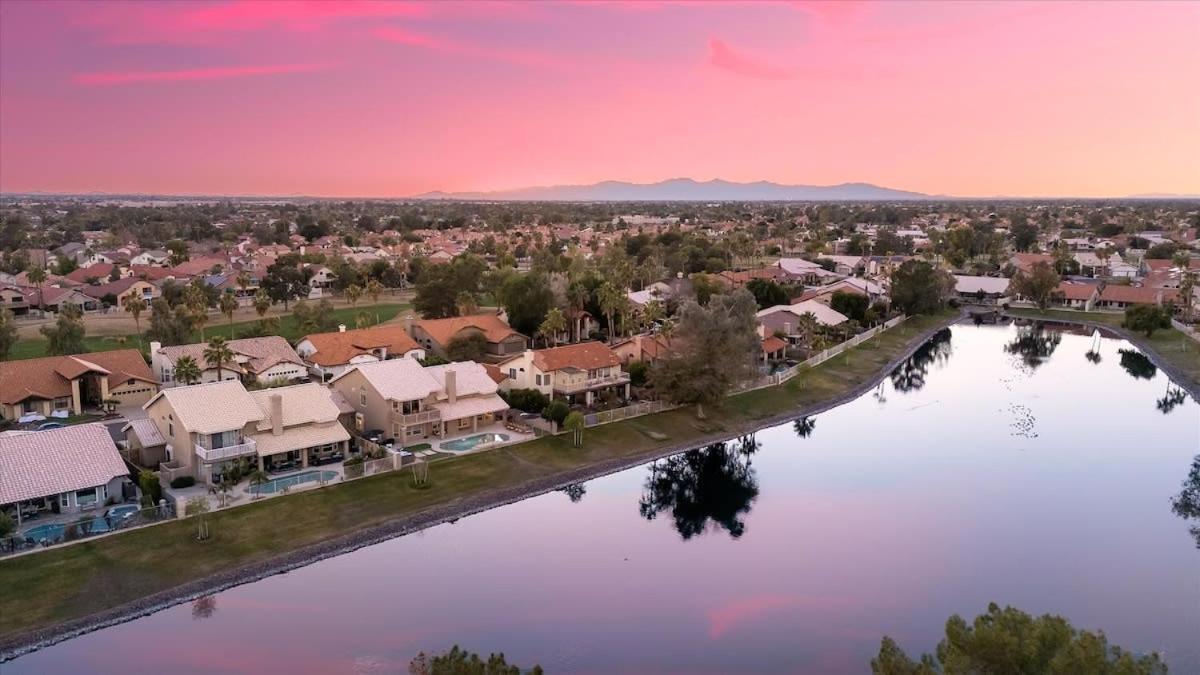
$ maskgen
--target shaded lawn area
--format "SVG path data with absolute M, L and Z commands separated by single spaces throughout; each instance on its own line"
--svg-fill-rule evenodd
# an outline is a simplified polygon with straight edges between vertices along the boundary
M 1152 336 L 1147 337 L 1142 333 L 1137 333 L 1137 337 L 1165 359 L 1178 368 L 1195 382 L 1200 383 L 1200 344 L 1174 328 L 1156 330 Z M 1036 319 L 1071 321 L 1083 320 L 1113 326 L 1120 327 L 1124 318 L 1122 314 L 1056 310 L 1041 311 L 1027 308 L 1009 309 L 1009 314 Z
M 609 460 L 631 457 L 666 448 L 721 431 L 733 434 L 767 417 L 836 397 L 866 380 L 903 350 L 911 339 L 952 315 L 915 317 L 864 344 L 799 375 L 785 385 L 733 396 L 720 408 L 706 408 L 707 418 L 699 421 L 691 407 L 587 429 L 582 448 L 572 448 L 569 435 L 541 438 L 527 443 L 474 454 L 440 457 L 429 465 L 430 487 L 415 489 L 409 470 L 378 475 L 339 485 L 272 498 L 209 515 L 211 540 L 196 542 L 193 519 L 182 520 L 16 558 L 0 560 L 0 598 L 0 635 L 5 636 L 93 614 L 231 568 L 264 561 L 296 549 L 410 514 L 432 506 L 448 504 L 465 495 L 516 486 Z
M 382 303 L 378 305 L 360 304 L 357 309 L 348 307 L 335 309 L 330 313 L 336 324 L 345 324 L 349 330 L 355 327 L 355 320 L 360 312 L 370 315 L 371 325 L 388 321 L 409 308 L 409 303 Z M 231 325 L 220 317 L 210 317 L 210 322 L 205 326 L 204 337 L 206 341 L 217 335 L 230 339 L 257 326 L 258 320 L 236 322 Z M 95 352 L 138 347 L 137 337 L 133 334 L 125 336 L 87 336 L 84 341 L 88 352 Z M 10 360 L 34 358 L 46 356 L 47 341 L 43 338 L 19 340 L 13 347 L 9 356 Z M 306 335 L 292 314 L 280 317 L 280 328 L 278 334 L 293 343 Z M 144 330 L 149 326 L 149 317 L 144 315 L 141 323 Z M 143 336 L 142 342 L 143 350 L 148 349 L 149 340 Z M 200 331 L 194 331 L 193 341 L 200 342 Z

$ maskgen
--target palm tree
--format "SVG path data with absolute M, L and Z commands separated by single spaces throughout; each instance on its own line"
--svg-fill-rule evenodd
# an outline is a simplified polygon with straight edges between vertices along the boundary
M 243 271 L 236 276 L 236 283 L 244 296 L 251 282 L 249 274 Z
M 372 300 L 372 304 L 378 304 L 380 296 L 382 295 L 385 289 L 381 282 L 377 279 L 370 279 L 366 285 L 365 292 Z
M 351 305 L 352 309 L 356 307 L 357 303 L 361 298 L 363 294 L 363 288 L 356 284 L 352 284 L 345 289 L 344 293 L 347 300 Z
M 262 469 L 254 469 L 248 476 L 249 482 L 252 488 L 256 486 L 260 487 L 271 479 L 269 477 Z M 255 494 L 255 498 L 262 496 L 256 492 Z
M 215 366 L 217 370 L 217 381 L 223 380 L 223 365 L 234 360 L 234 354 L 232 350 L 228 345 L 224 337 L 215 335 L 203 352 L 204 360 L 211 366 Z
M 130 313 L 134 320 L 138 338 L 139 350 L 142 348 L 142 336 L 140 330 L 140 315 L 147 307 L 145 300 L 139 293 L 129 293 L 123 297 L 121 303 L 124 310 Z
M 626 299 L 626 295 L 621 289 L 609 282 L 604 282 L 598 292 L 598 298 L 601 310 L 605 315 L 607 321 L 610 343 L 616 339 L 617 334 L 615 326 L 615 315 L 621 310 L 622 300 Z
M 188 285 L 183 294 L 184 303 L 191 311 L 193 321 L 200 331 L 200 341 L 204 342 L 204 327 L 208 319 L 207 308 L 208 310 L 208 299 L 204 288 L 193 283 Z
M 260 289 L 255 293 L 253 301 L 256 312 L 261 320 L 269 310 L 272 303 L 269 295 L 264 289 Z
M 591 295 L 590 291 L 584 284 L 577 282 L 573 282 L 568 286 L 567 295 L 571 310 L 570 314 L 572 321 L 571 329 L 573 341 L 577 342 L 582 340 L 580 333 L 581 316 Z
M 201 376 L 201 372 L 199 367 L 195 360 L 190 356 L 182 356 L 175 362 L 175 379 L 180 382 L 186 385 L 192 384 L 200 380 Z
M 238 301 L 231 288 L 229 289 L 219 297 L 218 308 L 229 320 L 231 338 L 235 336 L 234 330 L 233 315 L 239 305 Z
M 29 281 L 33 283 L 38 292 L 38 301 L 39 311 L 44 313 L 44 298 L 42 290 L 42 285 L 45 281 L 47 276 L 46 270 L 42 267 L 38 266 L 29 270 L 27 276 Z
M 1184 320 L 1188 323 L 1192 322 L 1195 288 L 1196 274 L 1188 269 L 1184 273 L 1179 287 L 1180 297 L 1183 307 Z
M 542 337 L 546 346 L 549 347 L 552 341 L 557 345 L 557 336 L 567 328 L 566 318 L 561 309 L 554 307 L 549 310 L 537 331 Z
M 640 316 L 644 326 L 648 327 L 654 325 L 659 321 L 663 319 L 665 315 L 665 310 L 661 301 L 653 300 L 645 305 L 642 309 Z

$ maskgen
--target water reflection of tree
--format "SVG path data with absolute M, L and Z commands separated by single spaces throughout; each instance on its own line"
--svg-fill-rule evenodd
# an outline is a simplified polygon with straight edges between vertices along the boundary
M 1186 392 L 1181 388 L 1173 386 L 1168 380 L 1167 390 L 1162 398 L 1158 399 L 1156 403 L 1158 410 L 1165 415 L 1170 413 L 1177 407 L 1183 404 L 1187 398 Z
M 799 438 L 808 438 L 814 432 L 816 420 L 814 417 L 808 416 L 795 420 L 793 424 L 794 431 Z
M 1182 484 L 1182 491 L 1172 499 L 1172 509 L 1175 514 L 1191 523 L 1189 530 L 1196 542 L 1197 547 L 1200 548 L 1200 454 L 1193 459 L 1192 466 L 1188 476 Z
M 1157 368 L 1150 359 L 1140 352 L 1134 350 L 1120 349 L 1120 363 L 1127 373 L 1136 379 L 1153 379 L 1157 372 Z
M 211 617 L 216 611 L 216 597 L 210 595 L 200 597 L 193 600 L 191 608 L 191 615 L 194 620 L 206 619 Z
M 752 436 L 735 442 L 719 443 L 654 462 L 640 502 L 640 513 L 650 521 L 663 512 L 670 511 L 676 529 L 685 541 L 704 532 L 710 520 L 715 527 L 728 531 L 731 537 L 739 538 L 747 529 L 742 518 L 750 509 L 759 492 L 755 471 L 750 465 L 750 457 L 758 447 Z
M 1092 343 L 1089 349 L 1085 354 L 1085 358 L 1091 363 L 1098 364 L 1103 360 L 1099 350 L 1101 336 L 1098 330 L 1093 333 L 1093 338 Z
M 560 489 L 560 491 L 566 494 L 572 503 L 579 503 L 586 494 L 586 485 L 579 483 L 575 483 Z
M 1018 327 L 1016 336 L 1012 341 L 1005 345 L 1005 352 L 1019 357 L 1024 365 L 1031 369 L 1037 368 L 1050 358 L 1061 342 L 1061 333 L 1054 330 L 1046 330 L 1041 323 L 1035 323 L 1029 326 Z
M 925 384 L 925 379 L 931 366 L 936 363 L 944 363 L 952 354 L 951 340 L 951 330 L 947 328 L 937 332 L 909 358 L 892 371 L 890 377 L 894 389 L 901 392 L 911 392 L 921 389 Z

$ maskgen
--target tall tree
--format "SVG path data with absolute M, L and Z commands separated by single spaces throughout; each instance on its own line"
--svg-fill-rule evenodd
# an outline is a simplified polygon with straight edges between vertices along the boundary
M 84 341 L 86 330 L 83 320 L 82 310 L 78 305 L 71 303 L 65 303 L 60 306 L 58 315 L 54 326 L 42 326 L 40 332 L 46 337 L 48 342 L 46 351 L 48 355 L 66 355 L 82 353 L 87 351 Z
M 14 314 L 6 308 L 0 308 L 0 361 L 7 360 L 12 348 L 16 343 L 18 339 L 17 329 Z
M 546 314 L 545 318 L 539 326 L 536 334 L 541 336 L 544 342 L 547 347 L 557 344 L 559 335 L 566 330 L 567 324 L 565 316 L 559 308 L 553 307 Z
M 345 288 L 344 293 L 347 300 L 351 305 L 352 309 L 356 307 L 357 303 L 361 298 L 364 292 L 362 288 L 355 284 L 353 284 Z
M 547 277 L 543 274 L 530 273 L 522 275 L 514 275 L 505 280 L 500 290 L 500 300 L 507 314 L 509 324 L 516 330 L 526 335 L 534 335 L 550 310 L 554 305 L 554 295 L 547 282 Z
M 1019 270 L 1012 278 L 1009 284 L 1015 292 L 1025 298 L 1034 302 L 1039 308 L 1044 310 L 1056 293 L 1062 279 L 1048 262 L 1037 262 L 1033 266 L 1029 274 Z
M 615 341 L 618 335 L 615 322 L 615 316 L 621 312 L 628 298 L 622 288 L 610 282 L 606 281 L 598 288 L 597 297 L 601 310 L 606 318 L 610 343 Z
M 227 318 L 229 322 L 231 338 L 236 338 L 234 331 L 234 324 L 233 320 L 234 314 L 238 307 L 239 303 L 232 289 L 227 289 L 220 297 L 218 301 L 218 308 Z
M 703 417 L 704 404 L 718 404 L 737 385 L 757 374 L 755 360 L 759 346 L 756 317 L 757 306 L 752 294 L 743 288 L 731 294 L 713 296 L 706 307 L 692 301 L 686 302 L 680 310 L 678 327 L 673 338 L 671 354 L 657 364 L 651 372 L 651 380 L 655 389 L 673 402 L 686 405 L 696 404 L 698 416 Z
M 139 293 L 128 293 L 123 297 L 122 302 L 123 309 L 131 314 L 135 322 L 135 328 L 137 335 L 139 350 L 142 348 L 142 335 L 140 329 L 140 316 L 147 308 L 147 304 L 144 298 Z
M 891 275 L 891 295 L 893 304 L 907 314 L 928 314 L 936 312 L 943 308 L 954 290 L 955 280 L 953 276 L 925 261 L 910 259 L 901 264 Z
M 28 271 L 27 276 L 28 280 L 33 283 L 38 293 L 38 307 L 40 312 L 45 312 L 44 301 L 44 296 L 42 286 L 47 277 L 45 268 L 40 266 L 36 266 Z

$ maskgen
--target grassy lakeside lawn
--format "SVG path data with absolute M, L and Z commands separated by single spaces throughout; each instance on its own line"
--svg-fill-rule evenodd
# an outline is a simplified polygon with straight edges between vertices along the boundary
M 1200 344 L 1173 328 L 1156 330 L 1149 339 L 1143 334 L 1139 333 L 1135 336 L 1194 381 L 1200 384 Z M 1120 328 L 1124 315 L 1104 312 L 1088 312 L 1064 310 L 1048 310 L 1042 311 L 1031 308 L 1014 308 L 1009 310 L 1009 314 L 1036 319 L 1067 321 L 1088 321 Z
M 370 315 L 373 323 L 384 323 L 411 306 L 403 303 L 382 303 L 378 305 L 362 304 L 356 309 L 345 307 L 336 309 L 331 313 L 337 323 L 346 325 L 349 329 L 355 327 L 355 319 L 361 311 Z M 221 317 L 213 316 L 205 327 L 204 336 L 207 341 L 218 334 L 229 339 L 257 325 L 257 320 L 235 322 L 232 326 Z M 136 335 L 122 336 L 86 336 L 84 342 L 90 352 L 95 352 L 138 347 Z M 9 356 L 11 360 L 35 358 L 46 356 L 47 341 L 43 338 L 19 340 L 13 347 Z M 305 335 L 292 314 L 279 317 L 281 326 L 278 334 L 293 343 Z M 144 314 L 141 320 L 143 331 L 149 326 L 149 317 Z M 193 335 L 195 341 L 200 342 L 200 332 L 196 331 Z M 148 345 L 148 340 L 143 338 L 143 346 Z
M 0 561 L 0 587 L 10 590 L 0 595 L 0 639 L 94 614 L 216 573 L 267 560 L 299 548 L 408 515 L 430 507 L 450 505 L 465 495 L 478 495 L 560 475 L 605 461 L 642 456 L 718 432 L 733 434 L 754 428 L 756 422 L 802 406 L 827 402 L 865 382 L 908 346 L 911 340 L 954 315 L 916 317 L 780 386 L 731 397 L 721 409 L 706 409 L 707 419 L 698 421 L 691 407 L 587 429 L 582 448 L 572 448 L 568 436 L 542 438 L 528 443 L 475 454 L 439 459 L 430 466 L 431 487 L 415 489 L 408 470 L 365 478 L 349 483 L 270 499 L 209 515 L 212 538 L 204 543 L 195 541 L 193 520 L 182 520 L 38 553 Z

